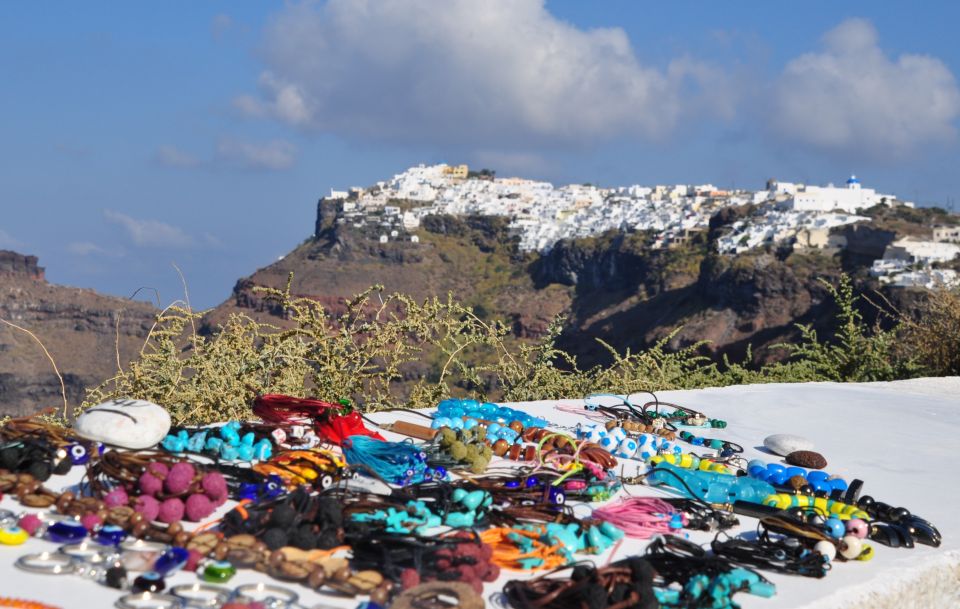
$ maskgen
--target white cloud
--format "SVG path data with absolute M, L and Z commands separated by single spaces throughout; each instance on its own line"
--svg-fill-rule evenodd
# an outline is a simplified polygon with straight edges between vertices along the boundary
M 11 234 L 7 232 L 0 228 L 0 249 L 6 249 L 11 250 L 19 248 L 23 245 L 20 241 L 14 238 Z
M 136 245 L 146 247 L 177 248 L 191 247 L 194 243 L 194 239 L 180 228 L 157 220 L 147 219 L 137 219 L 125 214 L 111 210 L 105 210 L 104 214 L 107 221 L 117 225 L 123 229 L 131 241 Z
M 689 59 L 675 61 L 664 71 L 640 64 L 622 28 L 579 29 L 550 15 L 542 0 L 491 0 L 479 5 L 473 0 L 446 0 L 440 9 L 434 0 L 331 0 L 327 3 L 290 5 L 277 15 L 265 33 L 264 58 L 268 69 L 260 76 L 260 96 L 243 95 L 234 100 L 237 108 L 248 115 L 274 118 L 305 129 L 410 141 L 467 143 L 490 149 L 547 142 L 587 142 L 621 135 L 657 138 L 673 130 L 705 77 L 713 75 L 713 70 Z
M 173 146 L 166 145 L 158 148 L 156 155 L 157 162 L 170 167 L 187 168 L 198 167 L 204 163 L 200 159 Z
M 850 18 L 823 36 L 821 51 L 800 56 L 787 64 L 774 89 L 771 119 L 775 130 L 790 139 L 820 149 L 839 152 L 854 152 L 877 157 L 901 157 L 925 144 L 948 141 L 956 135 L 955 121 L 960 114 L 960 92 L 953 74 L 941 60 L 927 55 L 903 54 L 895 58 L 888 57 L 880 47 L 877 32 L 868 20 Z
M 274 140 L 262 143 L 257 143 L 229 138 L 222 138 L 219 143 L 217 149 L 217 157 L 218 161 L 248 169 L 259 169 L 280 170 L 289 168 L 294 164 L 296 157 L 296 149 L 294 145 L 282 140 Z

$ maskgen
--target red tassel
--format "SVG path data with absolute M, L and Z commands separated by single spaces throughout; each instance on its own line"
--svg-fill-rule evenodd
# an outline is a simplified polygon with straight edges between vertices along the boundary
M 338 414 L 343 405 L 312 399 L 300 398 L 279 394 L 266 394 L 256 398 L 254 402 L 253 413 L 265 421 L 278 424 L 293 423 L 303 419 L 308 419 L 313 422 L 316 432 L 329 442 L 338 445 L 346 438 L 352 435 L 365 435 L 382 441 L 386 440 L 378 433 L 365 428 L 361 417 L 355 411 L 345 415 Z

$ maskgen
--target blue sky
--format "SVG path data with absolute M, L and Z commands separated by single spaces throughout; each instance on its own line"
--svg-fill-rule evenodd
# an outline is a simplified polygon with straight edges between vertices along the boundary
M 958 3 L 842 2 L 770 3 L 490 0 L 336 0 L 313 3 L 166 2 L 162 3 L 6 3 L 0 11 L 0 142 L 0 247 L 39 255 L 51 281 L 127 296 L 142 286 L 157 288 L 164 303 L 182 295 L 174 262 L 184 271 L 194 306 L 211 307 L 228 297 L 234 281 L 284 254 L 311 234 L 317 198 L 332 188 L 369 184 L 419 162 L 460 162 L 557 182 L 592 182 L 607 185 L 688 182 L 759 188 L 769 177 L 823 184 L 856 172 L 865 184 L 925 204 L 950 204 L 957 196 L 960 49 L 951 30 L 960 19 Z

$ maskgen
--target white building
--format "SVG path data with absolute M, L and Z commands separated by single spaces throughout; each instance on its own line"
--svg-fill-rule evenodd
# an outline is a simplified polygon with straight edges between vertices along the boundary
M 847 180 L 846 187 L 840 188 L 831 185 L 824 187 L 800 185 L 790 185 L 795 187 L 794 192 L 784 200 L 782 204 L 785 209 L 797 211 L 812 211 L 819 212 L 842 211 L 852 213 L 860 209 L 865 209 L 881 203 L 892 204 L 894 196 L 878 194 L 874 189 L 862 188 L 860 183 L 856 176 L 852 176 Z
M 933 262 L 943 262 L 951 260 L 960 254 L 960 245 L 940 242 L 917 240 L 907 237 L 896 241 L 887 246 L 883 256 L 885 260 L 895 259 L 908 261 L 915 264 L 928 265 Z

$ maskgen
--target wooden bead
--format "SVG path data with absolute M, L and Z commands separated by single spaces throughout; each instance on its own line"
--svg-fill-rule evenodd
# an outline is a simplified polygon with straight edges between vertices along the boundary
M 529 427 L 523 431 L 521 436 L 524 441 L 533 441 L 533 440 L 540 428 L 534 427 Z
M 215 547 L 213 551 L 213 556 L 215 560 L 221 561 L 225 560 L 227 556 L 229 551 L 229 547 L 226 543 L 220 542 Z
M 286 560 L 286 559 L 282 551 L 278 550 L 273 552 L 270 556 L 269 561 L 270 565 L 275 568 L 279 568 Z
M 535 447 L 531 446 L 525 446 L 523 454 L 523 461 L 534 461 L 536 456 L 536 451 Z
M 189 542 L 191 538 L 191 534 L 186 531 L 181 531 L 173 537 L 174 545 L 181 548 L 185 547 Z
M 307 582 L 308 587 L 317 590 L 323 586 L 327 579 L 326 573 L 322 566 L 318 566 L 313 569 L 308 577 Z
M 129 518 L 129 524 L 134 526 L 144 521 L 144 517 L 142 513 L 138 512 L 134 512 Z
M 521 446 L 517 444 L 514 444 L 509 447 L 509 458 L 512 460 L 518 460 L 521 452 Z
M 494 454 L 499 457 L 503 457 L 507 452 L 510 448 L 510 444 L 503 438 L 499 439 L 493 444 L 492 449 Z
M 349 567 L 343 567 L 335 572 L 333 575 L 333 580 L 337 582 L 342 583 L 346 582 L 351 578 L 352 573 Z
M 389 590 L 385 589 L 382 584 L 370 593 L 370 600 L 375 603 L 381 606 L 387 606 L 387 602 L 389 599 Z
M 131 529 L 131 534 L 135 537 L 139 538 L 143 538 L 149 530 L 150 526 L 148 523 L 141 520 L 141 521 L 133 525 Z
M 171 536 L 175 536 L 179 533 L 183 531 L 183 525 L 179 522 L 173 522 L 168 525 L 167 531 Z
M 511 429 L 519 434 L 523 431 L 523 424 L 519 420 L 515 420 L 509 423 L 510 430 Z

